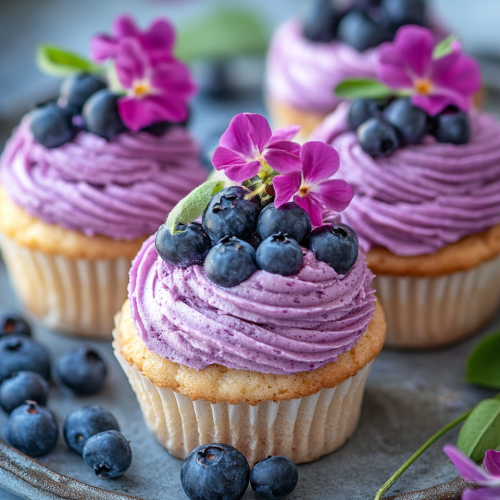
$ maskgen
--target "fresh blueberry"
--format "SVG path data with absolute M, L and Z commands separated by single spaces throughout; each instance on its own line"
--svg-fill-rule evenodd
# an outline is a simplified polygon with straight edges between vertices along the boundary
M 341 18 L 342 14 L 333 4 L 331 0 L 315 0 L 303 24 L 303 36 L 312 42 L 327 43 L 334 40 L 336 36 L 336 32 L 338 24 Z
M 22 334 L 27 336 L 31 336 L 31 328 L 29 324 L 21 315 L 14 313 L 9 312 L 5 310 L 0 310 L 0 338 L 1 338 L 7 335 L 13 335 Z
M 232 287 L 238 285 L 252 276 L 257 269 L 255 250 L 250 244 L 239 239 L 226 237 L 211 249 L 205 260 L 204 268 L 207 276 L 212 282 L 222 287 Z
M 181 483 L 184 491 L 190 500 L 238 500 L 242 498 L 248 486 L 250 475 L 250 468 L 244 455 L 236 449 L 226 444 L 207 444 L 194 449 L 183 462 L 181 470 Z
M 337 225 L 325 225 L 314 229 L 311 234 L 308 245 L 315 255 L 317 260 L 325 262 L 339 274 L 347 274 L 355 264 L 357 260 L 359 247 L 357 235 L 350 227 L 344 224 Z
M 175 123 L 167 121 L 163 121 L 154 123 L 148 126 L 143 128 L 142 131 L 147 132 L 158 137 L 161 137 L 167 133 L 172 127 L 176 126 L 187 127 L 190 118 L 188 115 L 188 118 L 181 122 Z
M 445 143 L 449 143 L 457 145 L 462 145 L 469 142 L 470 134 L 470 124 L 467 114 L 457 110 L 452 112 L 447 111 L 439 115 L 434 118 L 434 134 L 438 142 Z
M 409 24 L 413 24 L 425 26 L 426 24 L 426 0 L 382 0 L 381 4 L 382 8 L 390 22 L 393 26 L 398 27 Z
M 58 427 L 57 422 L 53 414 L 46 408 L 37 404 L 33 401 L 25 401 L 27 402 L 14 410 L 11 414 L 8 420 L 5 432 L 6 441 L 12 446 L 27 455 L 34 458 L 46 455 L 54 448 L 58 438 Z
M 42 107 L 37 108 L 30 113 L 30 131 L 35 141 L 48 148 L 57 148 L 70 141 L 74 138 L 78 130 L 73 124 L 70 115 L 54 103 L 50 103 Z
M 202 264 L 205 258 L 212 246 L 212 242 L 210 238 L 206 233 L 201 224 L 194 222 L 187 224 L 176 224 L 176 231 L 173 235 L 165 224 L 160 227 L 156 235 L 155 243 L 157 252 L 162 259 L 171 265 L 185 268 L 197 264 Z
M 63 424 L 63 433 L 65 441 L 68 447 L 81 455 L 86 441 L 91 437 L 100 433 L 111 430 L 119 431 L 120 430 L 117 422 L 113 415 L 103 407 L 94 405 L 96 406 L 86 406 L 80 407 L 72 411 L 66 418 Z
M 358 127 L 371 118 L 381 116 L 386 101 L 382 101 L 371 99 L 359 99 L 352 102 L 349 108 L 348 115 L 348 123 L 351 130 L 356 131 Z
M 85 103 L 92 95 L 101 90 L 106 88 L 106 85 L 103 80 L 96 76 L 89 74 L 79 74 L 66 77 L 61 84 L 60 95 L 66 107 L 73 109 L 75 113 L 80 113 Z
M 387 108 L 385 112 L 385 116 L 388 122 L 394 126 L 405 144 L 417 144 L 421 142 L 428 131 L 429 123 L 429 117 L 425 111 L 420 108 L 413 105 L 409 99 L 401 98 L 392 102 Z
M 116 478 L 122 476 L 130 467 L 132 460 L 132 452 L 129 444 L 125 437 L 119 432 L 115 430 L 109 430 L 95 435 L 87 439 L 83 447 L 82 456 L 86 464 L 94 470 L 96 475 L 102 478 Z
M 298 481 L 298 473 L 297 468 L 293 461 L 288 458 L 281 456 L 274 456 L 257 463 L 252 469 L 250 477 L 250 483 L 252 488 L 258 497 L 267 500 L 277 500 L 286 497 L 296 488 Z
M 18 407 L 28 400 L 34 401 L 41 406 L 45 406 L 47 402 L 49 394 L 49 386 L 47 382 L 42 376 L 35 372 L 29 371 L 20 371 L 13 375 L 13 377 L 4 381 L 0 386 L 0 407 L 7 413 L 11 413 L 14 409 Z
M 86 129 L 90 132 L 100 136 L 108 140 L 125 131 L 126 128 L 119 115 L 117 103 L 119 96 L 110 92 L 108 89 L 103 89 L 92 95 L 87 101 L 84 106 L 82 115 Z
M 380 1 L 382 0 L 352 0 L 351 6 L 354 8 L 359 9 L 368 9 L 381 6 L 380 5 Z
M 239 238 L 245 240 L 249 238 L 255 231 L 261 207 L 260 198 L 257 196 L 247 199 L 246 197 L 252 193 L 248 188 L 233 186 L 224 189 L 213 196 L 203 215 L 203 228 L 215 243 L 227 236 Z
M 305 239 L 311 230 L 311 221 L 308 213 L 302 208 L 293 202 L 289 202 L 282 205 L 277 209 L 273 203 L 266 206 L 260 214 L 257 226 L 257 231 L 263 240 L 274 234 L 280 233 L 285 234 L 299 242 Z
M 0 383 L 9 378 L 15 373 L 21 371 L 33 371 L 39 374 L 47 380 L 50 380 L 50 359 L 47 350 L 42 346 L 24 335 L 8 335 L 0 338 Z
M 364 123 L 358 128 L 357 133 L 358 141 L 362 149 L 368 154 L 374 157 L 388 156 L 400 147 L 400 140 L 397 131 L 388 121 L 383 118 L 376 117 L 370 119 Z
M 103 385 L 107 374 L 107 368 L 101 356 L 95 349 L 90 346 L 81 346 L 75 350 L 60 357 L 56 364 L 56 374 L 60 381 L 77 395 L 90 395 L 99 392 Z
M 297 274 L 302 267 L 303 257 L 302 249 L 295 239 L 290 238 L 286 235 L 279 233 L 270 236 L 264 240 L 258 248 L 256 253 L 257 263 L 258 267 L 263 270 L 274 274 L 278 274 L 284 276 L 291 276 Z

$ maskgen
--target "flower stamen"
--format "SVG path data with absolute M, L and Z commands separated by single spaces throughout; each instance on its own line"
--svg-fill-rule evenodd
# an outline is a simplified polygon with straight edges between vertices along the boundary
M 310 190 L 310 187 L 308 186 L 301 186 L 299 190 L 299 194 L 301 197 L 305 197 L 309 194 Z
M 132 89 L 132 95 L 136 98 L 140 99 L 150 94 L 151 92 L 151 85 L 149 81 L 144 80 L 140 80 L 135 82 L 134 83 Z
M 417 79 L 414 83 L 414 88 L 418 94 L 425 95 L 427 95 L 431 93 L 433 86 L 433 84 L 431 80 L 427 79 L 423 78 L 425 79 Z

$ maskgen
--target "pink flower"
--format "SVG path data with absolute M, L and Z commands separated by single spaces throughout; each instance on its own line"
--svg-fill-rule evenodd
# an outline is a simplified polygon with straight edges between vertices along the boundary
M 228 178 L 236 182 L 242 182 L 260 174 L 272 175 L 272 170 L 282 173 L 287 173 L 300 170 L 300 145 L 291 141 L 301 128 L 295 124 L 278 130 L 273 133 L 266 119 L 262 115 L 247 113 L 235 115 L 231 121 L 228 128 L 221 137 L 219 144 L 214 153 L 212 160 L 215 168 L 223 171 Z
M 339 155 L 333 147 L 321 142 L 312 141 L 303 145 L 300 155 L 303 171 L 275 177 L 273 181 L 276 194 L 275 206 L 278 207 L 286 203 L 293 197 L 293 201 L 308 212 L 313 226 L 320 226 L 323 222 L 323 207 L 338 212 L 343 211 L 349 204 L 354 196 L 354 192 L 351 186 L 342 180 L 330 178 L 337 172 L 340 164 Z
M 448 55 L 435 59 L 433 54 L 436 43 L 431 30 L 419 26 L 407 25 L 398 30 L 394 42 L 383 44 L 380 48 L 380 55 L 378 73 L 379 80 L 393 89 L 408 91 L 412 96 L 412 102 L 431 115 L 435 115 L 442 111 L 448 106 L 453 105 L 463 111 L 468 111 L 472 103 L 472 97 L 480 88 L 480 71 L 477 62 L 472 58 L 462 53 L 460 43 L 453 42 L 452 52 Z
M 115 20 L 113 27 L 113 36 L 105 35 L 101 35 L 94 37 L 91 41 L 91 58 L 98 62 L 103 62 L 108 59 L 116 57 L 120 41 L 126 38 L 133 38 L 138 40 L 144 50 L 149 54 L 152 61 L 168 59 L 172 57 L 175 41 L 175 31 L 171 23 L 165 19 L 161 18 L 154 20 L 148 29 L 143 32 L 138 29 L 133 19 L 127 15 L 122 15 Z
M 140 42 L 135 38 L 126 37 L 119 42 L 115 60 L 115 66 L 118 78 L 127 94 L 118 100 L 119 114 L 126 126 L 133 131 L 137 131 L 147 126 L 160 121 L 183 122 L 188 116 L 187 100 L 195 94 L 196 89 L 188 69 L 184 64 L 175 59 L 152 61 Z
M 485 470 L 483 470 L 457 448 L 451 445 L 446 445 L 443 449 L 465 480 L 472 482 L 480 486 L 488 487 L 488 489 L 470 490 L 465 491 L 463 495 L 463 500 L 496 500 L 500 499 L 500 452 L 492 450 L 486 452 L 483 463 Z

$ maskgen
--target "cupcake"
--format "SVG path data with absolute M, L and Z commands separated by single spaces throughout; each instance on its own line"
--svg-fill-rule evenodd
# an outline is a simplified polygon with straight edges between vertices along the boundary
M 199 149 L 186 127 L 189 100 L 195 89 L 187 68 L 172 56 L 174 37 L 173 27 L 165 20 L 156 20 L 146 32 L 139 31 L 129 17 L 120 17 L 115 24 L 115 36 L 101 36 L 93 40 L 93 57 L 102 65 L 52 47 L 39 48 L 43 68 L 56 72 L 74 72 L 63 81 L 59 101 L 43 105 L 26 115 L 8 142 L 0 160 L 0 244 L 12 283 L 28 310 L 48 326 L 73 335 L 109 338 L 114 315 L 125 299 L 130 263 L 146 238 L 151 235 L 176 203 L 206 179 L 206 173 L 199 160 Z M 74 65 L 61 67 L 57 60 Z
M 371 285 L 373 276 L 362 253 L 358 253 L 358 240 L 352 228 L 338 222 L 322 224 L 323 208 L 342 212 L 352 197 L 352 190 L 343 180 L 328 180 L 338 168 L 339 157 L 332 147 L 319 142 L 307 143 L 300 149 L 283 130 L 274 134 L 283 139 L 273 148 L 264 147 L 272 133 L 263 116 L 243 114 L 234 118 L 214 155 L 214 165 L 240 185 L 223 188 L 221 181 L 208 181 L 175 207 L 155 237 L 148 238 L 131 266 L 128 299 L 116 319 L 114 350 L 136 393 L 147 424 L 160 443 L 174 456 L 181 459 L 202 443 L 225 442 L 239 449 L 252 465 L 270 455 L 285 455 L 298 463 L 312 461 L 341 447 L 356 429 L 367 374 L 385 339 L 385 320 Z M 190 222 L 202 215 L 202 223 Z
M 360 0 L 337 2 L 330 0 L 315 0 L 310 13 L 304 21 L 294 20 L 287 21 L 277 29 L 271 42 L 267 60 L 266 89 L 268 108 L 276 125 L 281 127 L 294 123 L 302 125 L 302 140 L 308 137 L 313 130 L 329 113 L 333 112 L 341 100 L 334 92 L 338 84 L 348 78 L 375 77 L 380 43 L 392 40 L 397 29 L 406 24 L 430 25 L 425 0 Z M 441 28 L 436 27 L 435 32 L 438 37 L 446 36 Z
M 365 99 L 343 104 L 315 131 L 314 137 L 333 145 L 342 157 L 341 173 L 354 188 L 356 196 L 342 217 L 358 233 L 361 247 L 366 251 L 370 268 L 376 274 L 375 287 L 386 314 L 388 327 L 387 342 L 389 346 L 414 349 L 436 347 L 452 343 L 478 331 L 497 311 L 500 298 L 500 127 L 494 118 L 471 108 L 472 97 L 480 85 L 479 69 L 475 61 L 461 52 L 460 44 L 450 39 L 435 47 L 432 33 L 420 27 L 404 27 L 397 33 L 395 41 L 381 48 L 378 73 L 380 89 L 383 84 L 389 93 L 408 96 L 379 101 Z

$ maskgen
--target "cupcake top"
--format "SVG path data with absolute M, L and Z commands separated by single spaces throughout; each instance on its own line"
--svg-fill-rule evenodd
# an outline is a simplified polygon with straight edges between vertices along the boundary
M 115 23 L 113 36 L 102 35 L 92 39 L 92 56 L 95 62 L 51 46 L 40 47 L 38 58 L 42 69 L 54 74 L 70 74 L 63 81 L 58 101 L 43 105 L 26 115 L 8 143 L 0 161 L 0 178 L 10 198 L 35 218 L 92 236 L 98 234 L 117 239 L 130 240 L 153 233 L 176 203 L 206 178 L 206 173 L 199 160 L 199 148 L 186 128 L 188 101 L 195 89 L 187 68 L 173 56 L 174 28 L 165 20 L 156 20 L 145 33 L 138 30 L 131 18 L 122 15 Z

